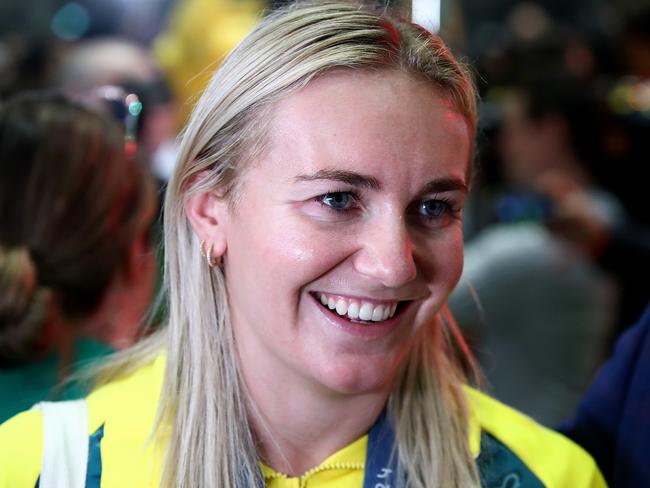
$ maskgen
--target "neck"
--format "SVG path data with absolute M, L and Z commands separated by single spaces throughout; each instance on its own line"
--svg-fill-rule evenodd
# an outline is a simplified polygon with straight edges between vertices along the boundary
M 61 380 L 65 379 L 69 373 L 69 368 L 73 360 L 74 353 L 75 333 L 76 328 L 74 324 L 65 320 L 54 302 L 51 302 L 49 307 L 44 329 L 39 341 L 38 352 L 38 357 L 41 358 L 46 356 L 54 350 L 58 354 L 59 360 L 57 376 Z
M 249 417 L 264 463 L 276 470 L 290 476 L 299 476 L 317 466 L 334 453 L 367 433 L 385 406 L 388 396 L 388 389 L 356 395 L 349 395 L 332 392 L 319 385 L 314 385 L 304 378 L 287 378 L 292 372 L 278 371 L 277 365 L 273 368 L 263 368 L 252 371 L 247 367 L 242 368 L 250 402 Z M 242 361 L 243 365 L 251 365 L 251 361 Z M 263 373 L 272 370 L 271 374 Z
M 144 316 L 151 297 L 147 284 L 142 290 L 132 286 L 123 276 L 119 275 L 113 279 L 100 302 L 91 315 L 85 318 L 82 330 L 84 335 L 95 339 L 116 349 L 123 349 L 133 344 L 139 337 Z M 147 276 L 142 280 L 147 281 Z

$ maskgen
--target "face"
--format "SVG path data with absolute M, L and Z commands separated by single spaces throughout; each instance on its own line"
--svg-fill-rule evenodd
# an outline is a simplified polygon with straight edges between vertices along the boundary
M 536 184 L 542 174 L 552 169 L 561 158 L 558 158 L 558 149 L 564 145 L 564 139 L 561 128 L 552 118 L 535 120 L 527 115 L 527 101 L 523 94 L 514 93 L 505 99 L 503 105 L 503 112 L 504 118 L 502 130 L 499 139 L 499 148 L 506 179 L 511 183 L 525 187 L 530 187 Z
M 220 224 L 227 244 L 224 265 L 236 343 L 247 381 L 265 381 L 269 374 L 291 385 L 302 383 L 340 394 L 355 394 L 387 388 L 420 329 L 431 326 L 432 320 L 459 279 L 462 267 L 462 209 L 466 193 L 470 136 L 466 121 L 431 84 L 398 72 L 386 71 L 376 73 L 342 72 L 326 75 L 278 103 L 273 113 L 268 150 L 243 174 L 236 208 L 224 214 Z

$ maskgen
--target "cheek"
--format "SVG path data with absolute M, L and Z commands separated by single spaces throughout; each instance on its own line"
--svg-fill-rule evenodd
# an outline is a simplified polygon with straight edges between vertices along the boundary
M 236 258 L 238 270 L 233 269 L 232 273 L 242 273 L 247 276 L 246 283 L 250 293 L 269 295 L 276 304 L 293 300 L 302 288 L 329 271 L 341 261 L 344 254 L 341 239 L 320 231 L 305 223 L 281 216 L 262 219 L 239 227 L 231 240 L 233 264 Z
M 293 265 L 302 267 L 307 266 L 315 261 L 319 254 L 316 244 L 302 232 L 294 230 L 288 229 L 284 231 L 276 229 L 275 234 L 269 234 L 262 244 L 264 253 L 269 259 L 272 266 L 285 267 L 289 265 Z
M 459 281 L 463 270 L 463 252 L 462 241 L 456 244 L 458 245 L 451 246 L 445 254 L 444 262 L 441 262 L 438 269 L 442 276 L 444 281 L 441 285 L 445 289 L 446 293 L 450 293 L 455 288 Z
M 463 239 L 462 230 L 453 229 L 443 238 L 428 245 L 423 260 L 422 271 L 425 279 L 433 289 L 437 290 L 438 294 L 442 293 L 446 294 L 450 293 L 457 284 L 462 274 L 464 257 L 463 250 Z
M 453 273 L 453 277 L 451 285 L 452 289 L 456 287 L 461 277 L 464 265 L 464 245 L 462 235 L 461 236 L 451 252 L 451 260 L 453 264 L 451 272 Z

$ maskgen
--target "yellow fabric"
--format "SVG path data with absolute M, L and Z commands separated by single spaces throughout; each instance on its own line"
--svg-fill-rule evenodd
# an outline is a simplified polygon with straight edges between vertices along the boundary
M 164 458 L 164 442 L 148 442 L 155 420 L 165 364 L 164 357 L 160 356 L 156 361 L 129 377 L 109 384 L 92 393 L 87 399 L 89 415 L 89 434 L 95 432 L 104 422 L 109 421 L 105 427 L 101 447 L 102 471 L 101 488 L 122 488 L 131 486 L 140 488 L 157 487 L 160 480 L 160 467 Z M 162 435 L 158 434 L 157 440 L 162 441 Z
M 159 481 L 165 445 L 165 433 L 157 433 L 156 442 L 147 442 L 154 423 L 164 370 L 164 355 L 154 362 L 142 368 L 129 377 L 102 387 L 88 396 L 89 418 L 89 436 L 105 423 L 104 436 L 101 442 L 102 476 L 100 488 L 156 487 Z M 465 388 L 471 415 L 469 442 L 473 453 L 479 454 L 481 429 L 488 432 L 515 453 L 548 488 L 604 488 L 606 484 L 590 456 L 566 438 L 537 424 L 532 420 L 489 397 L 470 388 Z M 40 472 L 40 460 L 42 448 L 41 412 L 27 411 L 0 425 L 0 488 L 33 488 Z M 367 436 L 364 436 L 331 456 L 320 465 L 299 478 L 289 478 L 265 466 L 261 467 L 269 488 L 362 488 Z
M 183 117 L 178 126 L 183 126 L 194 104 L 207 85 L 215 69 L 228 52 L 235 47 L 246 34 L 253 29 L 259 21 L 266 2 L 259 0 L 185 0 L 177 3 L 169 18 L 166 29 L 154 42 L 154 55 L 167 76 Z
M 161 355 L 155 362 L 138 370 L 135 374 L 100 388 L 87 397 L 89 417 L 88 432 L 89 436 L 109 419 L 109 425 L 105 428 L 101 446 L 102 475 L 101 488 L 122 488 L 126 487 L 153 488 L 158 487 L 163 456 L 162 443 L 147 442 L 154 423 L 164 370 L 164 356 Z M 27 411 L 0 425 L 0 488 L 34 487 L 40 472 L 40 461 L 42 449 L 42 414 L 37 411 Z
M 548 488 L 606 488 L 606 482 L 590 455 L 572 441 L 561 435 L 536 423 L 534 420 L 482 393 L 470 388 L 466 388 L 467 401 L 474 422 L 479 424 L 481 428 L 508 446 Z
M 324 461 L 317 467 L 310 470 L 299 477 L 290 477 L 274 470 L 266 465 L 262 465 L 262 471 L 268 488 L 327 488 L 331 487 L 342 488 L 362 488 L 368 436 L 364 436 L 338 451 Z
M 40 462 L 42 447 L 42 415 L 40 411 L 31 410 L 22 413 L 14 417 L 0 426 L 0 488 L 9 488 L 34 487 L 40 472 Z

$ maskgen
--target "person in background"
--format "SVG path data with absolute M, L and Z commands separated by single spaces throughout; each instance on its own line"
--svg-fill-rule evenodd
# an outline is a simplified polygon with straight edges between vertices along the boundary
M 138 157 L 148 165 L 152 173 L 161 184 L 167 181 L 172 170 L 177 150 L 175 139 L 180 125 L 179 109 L 170 91 L 165 77 L 148 49 L 132 41 L 116 37 L 104 37 L 100 38 L 80 40 L 68 46 L 58 54 L 48 81 L 50 85 L 74 96 L 98 91 L 100 95 L 107 92 L 110 86 L 124 91 L 123 97 L 134 94 L 138 99 L 128 115 L 137 115 L 136 123 L 129 130 L 129 135 L 137 144 Z M 120 104 L 116 104 L 116 115 L 120 116 Z
M 528 414 L 546 426 L 554 426 L 574 411 L 597 366 L 604 356 L 608 338 L 615 322 L 617 298 L 616 282 L 597 265 L 590 250 L 576 242 L 581 236 L 568 219 L 569 206 L 581 203 L 581 208 L 599 221 L 615 223 L 623 219 L 624 212 L 616 200 L 595 183 L 591 170 L 596 158 L 590 140 L 598 133 L 594 119 L 597 105 L 574 76 L 561 75 L 561 67 L 551 64 L 549 78 L 517 83 L 501 97 L 502 122 L 496 159 L 502 178 L 500 182 L 483 189 L 482 207 L 491 209 L 496 219 L 466 243 L 464 276 L 450 299 L 451 308 L 461 328 L 473 340 L 479 360 L 496 397 Z
M 567 435 L 591 453 L 611 486 L 615 488 L 635 488 L 650 485 L 650 465 L 647 458 L 650 446 L 650 306 L 648 306 L 637 324 L 625 332 L 619 340 L 609 361 L 602 367 L 578 408 L 575 417 L 560 427 L 560 431 Z
M 153 251 L 149 238 L 149 229 L 156 212 L 156 198 L 152 179 L 138 162 L 125 156 L 124 132 L 119 123 L 107 115 L 96 113 L 56 93 L 34 92 L 19 95 L 0 105 L 0 393 L 0 422 L 45 398 L 66 398 L 83 394 L 77 383 L 71 383 L 65 388 L 55 387 L 84 361 L 133 344 L 138 339 L 141 319 L 150 303 L 154 276 Z

